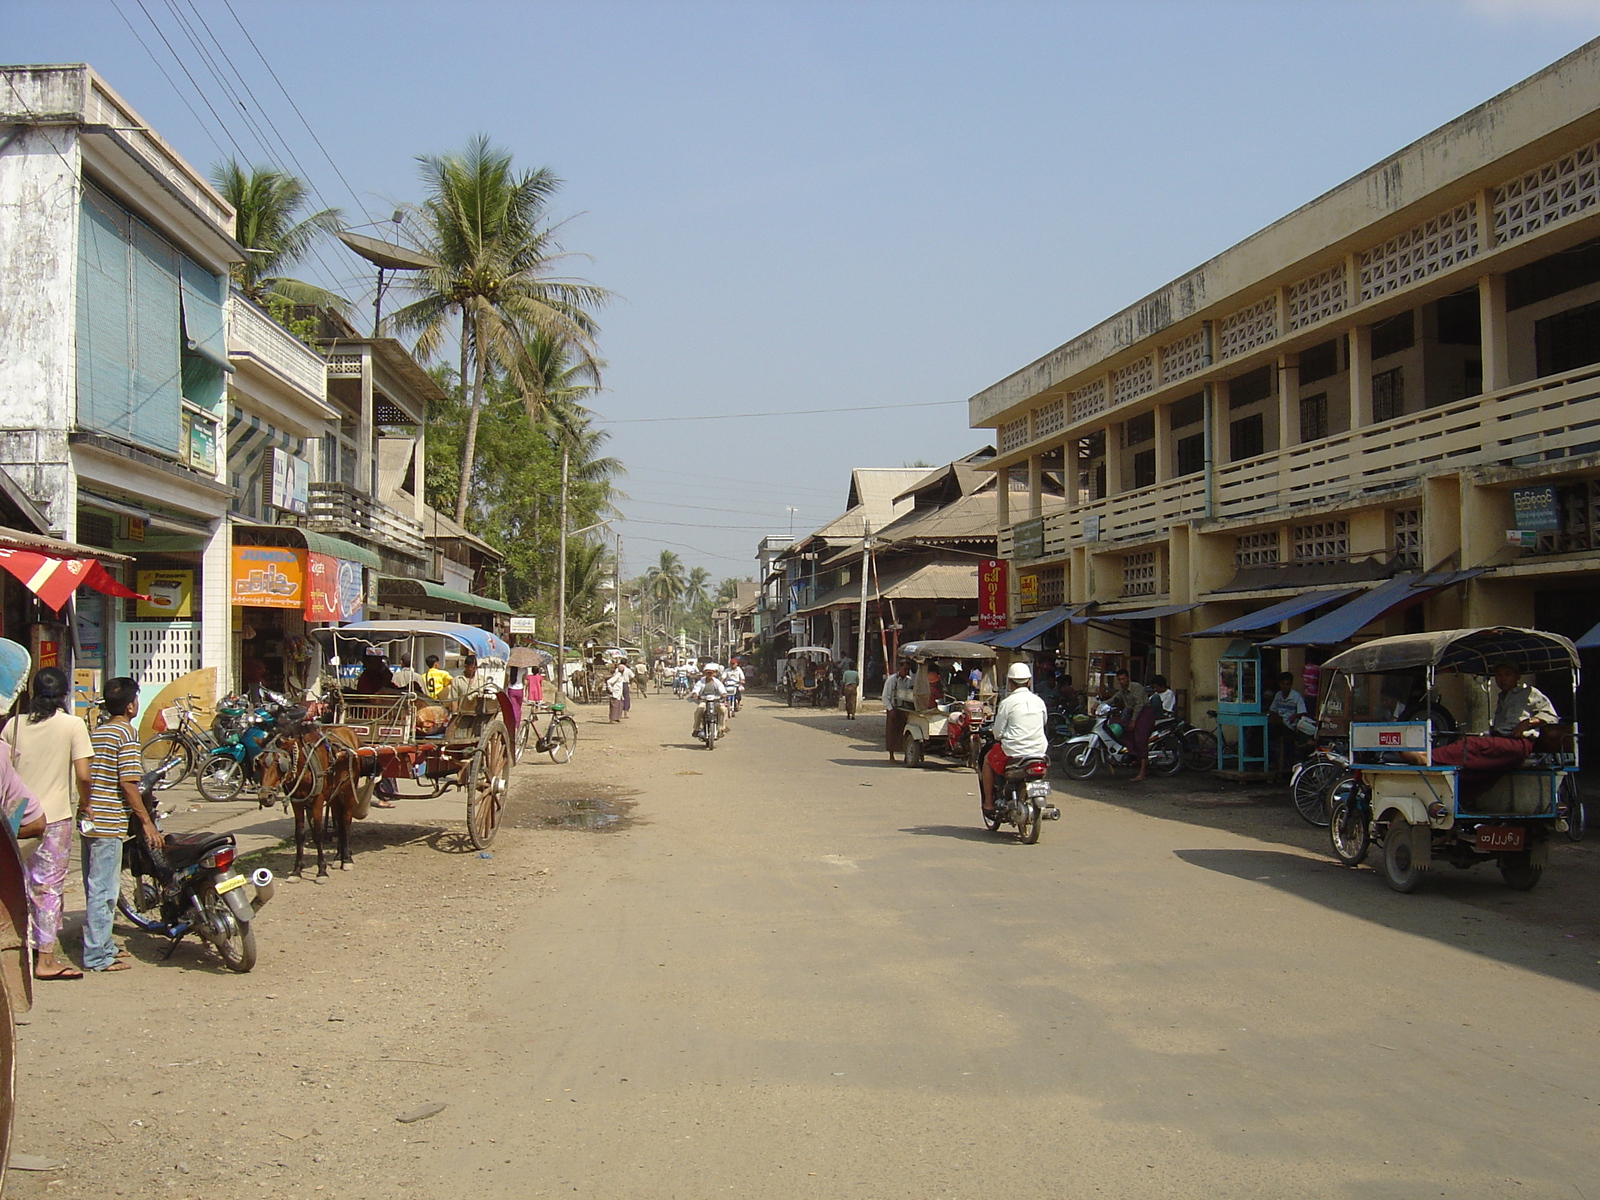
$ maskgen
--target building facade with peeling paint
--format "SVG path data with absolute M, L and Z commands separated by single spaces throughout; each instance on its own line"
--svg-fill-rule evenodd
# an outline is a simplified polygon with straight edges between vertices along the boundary
M 1079 684 L 1119 665 L 1170 676 L 1199 724 L 1216 697 L 1219 653 L 1235 637 L 1260 644 L 1263 674 L 1289 669 L 1315 689 L 1315 664 L 1348 641 L 1418 629 L 1501 623 L 1533 625 L 1578 637 L 1600 618 L 1600 41 L 1596 41 L 1403 149 L 971 398 L 970 426 L 994 430 L 999 455 L 988 465 L 1013 483 L 1000 491 L 999 553 L 1010 562 L 1010 625 L 1035 624 L 1021 649 L 1058 658 Z

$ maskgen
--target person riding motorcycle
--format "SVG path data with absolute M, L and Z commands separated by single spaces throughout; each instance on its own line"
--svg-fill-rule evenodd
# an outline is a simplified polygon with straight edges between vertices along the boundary
M 980 773 L 981 805 L 986 814 L 993 814 L 995 782 L 1002 777 L 1009 761 L 1016 758 L 1044 757 L 1049 749 L 1046 729 L 1047 705 L 1031 690 L 1032 672 L 1027 663 L 1017 662 L 1008 669 L 1006 679 L 1012 690 L 997 706 L 992 727 L 995 743 L 984 757 Z
M 724 671 L 721 676 L 728 689 L 729 693 L 737 698 L 738 694 L 744 690 L 746 682 L 745 672 L 737 659 L 733 659 L 729 668 Z
M 729 689 L 718 676 L 721 669 L 718 663 L 708 661 L 701 666 L 702 677 L 691 687 L 690 697 L 697 702 L 708 696 L 716 697 L 717 702 L 713 709 L 717 737 L 721 737 L 726 724 L 723 700 Z M 696 702 L 692 736 L 698 737 L 701 732 L 704 708 Z

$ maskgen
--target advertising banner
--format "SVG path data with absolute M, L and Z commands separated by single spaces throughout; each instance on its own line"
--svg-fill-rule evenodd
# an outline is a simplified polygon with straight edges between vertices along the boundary
M 137 601 L 135 606 L 137 619 L 190 619 L 193 615 L 194 572 L 186 570 L 141 570 L 136 573 L 136 590 L 149 598 Z
M 234 606 L 300 609 L 305 605 L 305 552 L 280 547 L 235 546 L 232 550 L 231 601 Z
M 1043 518 L 1039 517 L 1015 523 L 1013 527 L 1013 557 L 1020 559 L 1041 558 L 1044 553 L 1044 539 Z
M 1038 574 L 1024 574 L 1019 576 L 1018 583 L 1019 606 L 1025 608 L 1037 607 L 1038 601 Z
M 335 622 L 359 619 L 364 601 L 364 590 L 361 564 L 310 551 L 307 555 L 305 617 L 309 622 Z
M 1511 493 L 1515 529 L 1538 532 L 1559 531 L 1560 523 L 1554 486 L 1545 485 L 1532 487 L 1513 489 Z
M 1004 560 L 988 559 L 981 561 L 978 572 L 979 589 L 978 602 L 978 623 L 981 630 L 1001 630 L 1007 627 L 1007 566 Z

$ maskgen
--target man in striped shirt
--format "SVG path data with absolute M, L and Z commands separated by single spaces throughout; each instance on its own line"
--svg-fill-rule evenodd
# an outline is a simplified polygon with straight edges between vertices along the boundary
M 82 840 L 82 870 L 86 909 L 83 937 L 83 968 L 97 972 L 129 969 L 128 960 L 119 957 L 112 939 L 113 914 L 118 895 L 124 839 L 128 836 L 130 816 L 137 821 L 147 841 L 160 846 L 161 839 L 139 793 L 142 761 L 137 734 L 131 720 L 138 707 L 138 683 L 129 677 L 116 677 L 107 684 L 102 705 L 108 715 L 93 734 L 89 792 L 78 805 Z

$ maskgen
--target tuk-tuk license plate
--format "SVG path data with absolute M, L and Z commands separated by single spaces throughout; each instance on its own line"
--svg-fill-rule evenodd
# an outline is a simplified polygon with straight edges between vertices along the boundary
M 1476 832 L 1476 849 L 1481 852 L 1521 851 L 1524 846 L 1524 829 L 1519 826 L 1480 826 Z

